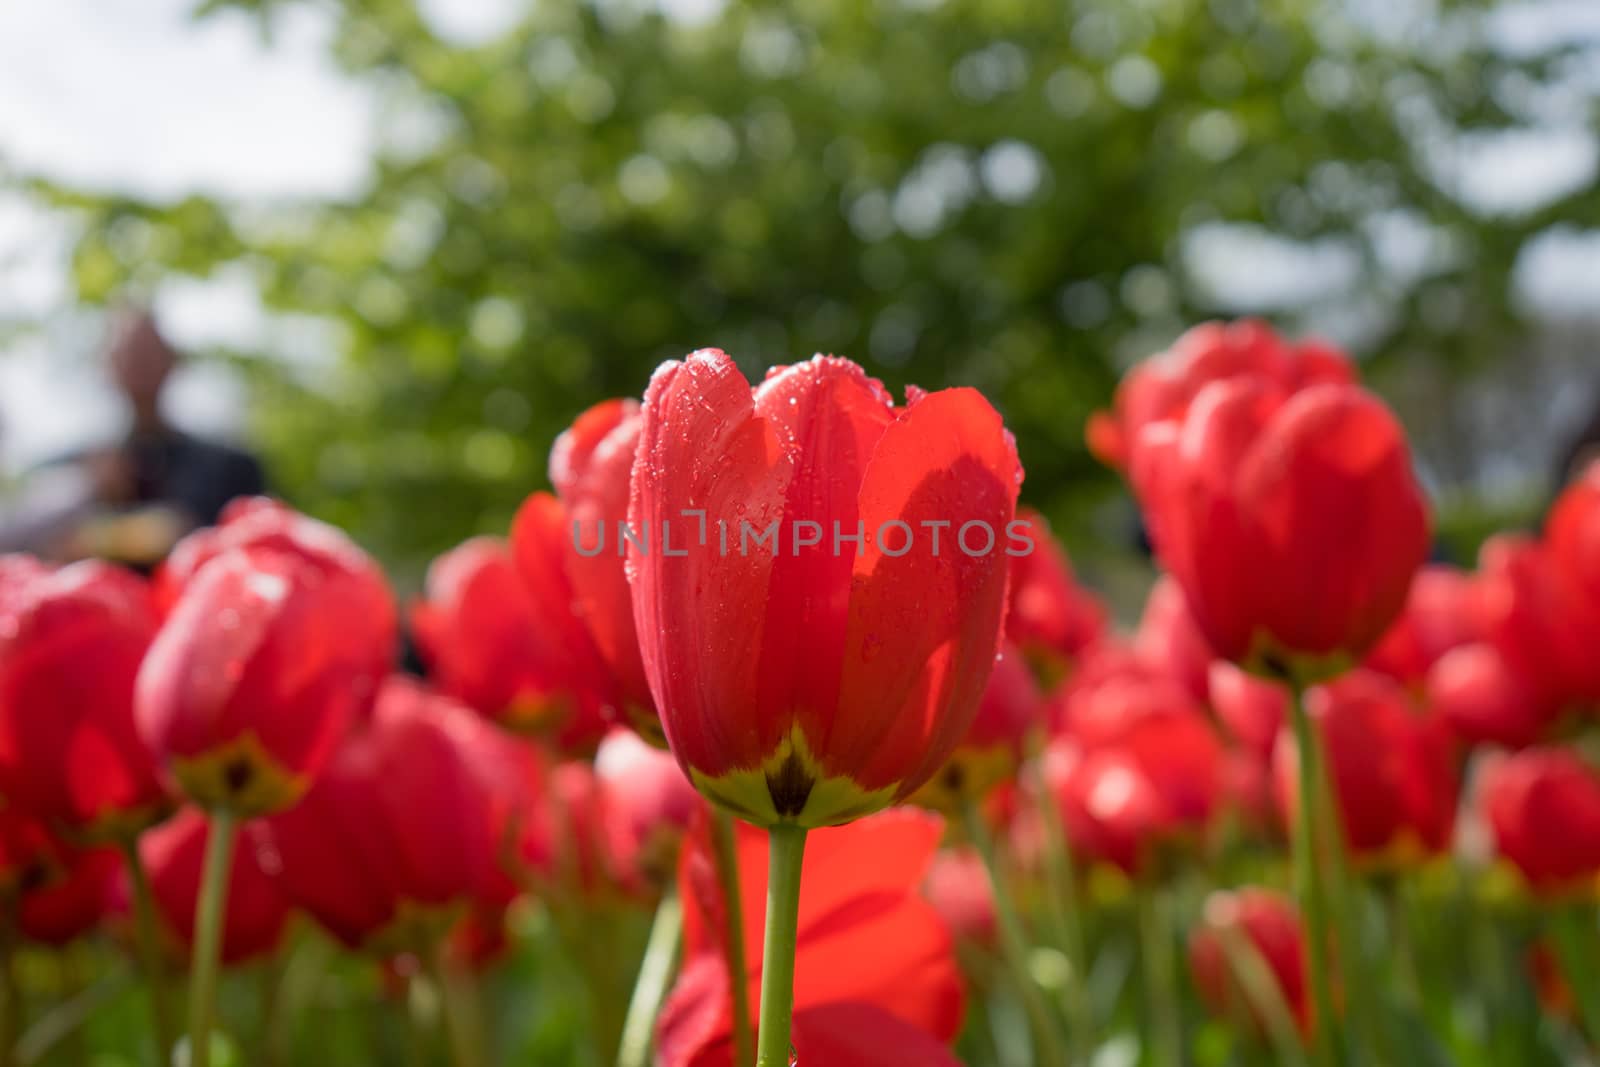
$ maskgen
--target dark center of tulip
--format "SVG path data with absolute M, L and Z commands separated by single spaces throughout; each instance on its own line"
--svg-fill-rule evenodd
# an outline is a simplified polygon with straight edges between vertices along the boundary
M 253 766 L 247 756 L 239 756 L 228 763 L 224 769 L 223 775 L 225 786 L 228 792 L 235 795 L 245 792 L 250 783 L 253 776 Z
M 781 817 L 798 817 L 804 809 L 815 784 L 815 780 L 810 774 L 797 754 L 791 751 L 775 772 L 769 772 L 766 776 L 767 785 L 776 813 Z

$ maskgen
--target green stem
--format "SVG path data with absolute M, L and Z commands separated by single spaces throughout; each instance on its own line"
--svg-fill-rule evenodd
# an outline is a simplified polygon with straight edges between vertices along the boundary
M 711 822 L 714 865 L 723 901 L 724 930 L 723 944 L 731 991 L 734 1062 L 742 1067 L 752 1061 L 755 1048 L 754 1035 L 747 993 L 749 982 L 742 895 L 737 857 L 733 818 L 721 808 L 712 808 Z
M 190 983 L 189 1040 L 189 1067 L 209 1067 L 212 1025 L 219 971 L 233 846 L 237 828 L 236 817 L 224 808 L 211 813 L 195 928 Z
M 159 1063 L 170 1061 L 174 1040 L 173 1018 L 161 948 L 159 922 L 147 873 L 138 849 L 136 835 L 127 835 L 119 843 L 131 889 L 135 926 L 135 939 L 139 962 L 148 990 Z
M 1034 1063 L 1039 1067 L 1063 1067 L 1067 1062 L 1059 1030 L 1028 965 L 1028 947 L 1027 938 L 998 858 L 995 845 L 975 802 L 968 801 L 963 808 L 965 828 L 984 865 L 991 887 L 1002 957 L 1013 978 L 1034 1033 L 1035 1052 Z
M 760 1016 L 757 1028 L 757 1067 L 790 1067 L 790 1040 L 794 993 L 794 974 L 804 849 L 807 831 L 799 827 L 779 826 L 769 830 L 769 874 L 760 998 Z
M 435 950 L 435 977 L 438 987 L 444 1024 L 450 1047 L 452 1067 L 479 1067 L 486 1062 L 475 980 L 471 974 L 465 972 L 449 958 L 447 938 L 441 938 Z
M 1595 965 L 1597 950 L 1595 916 L 1590 906 L 1582 903 L 1561 907 L 1553 917 L 1555 947 L 1561 970 L 1573 990 L 1588 1039 L 1600 1042 L 1600 976 Z
M 1058 944 L 1067 959 L 1070 974 L 1064 997 L 1069 1024 L 1068 1042 L 1072 1063 L 1087 1063 L 1095 1047 L 1095 1017 L 1088 993 L 1089 959 L 1082 923 L 1073 858 L 1056 802 L 1049 789 L 1043 767 L 1043 756 L 1036 754 L 1032 761 L 1034 790 L 1044 835 L 1044 874 L 1047 916 Z
M 1319 744 L 1305 707 L 1304 688 L 1295 686 L 1290 704 L 1297 756 L 1299 792 L 1293 837 L 1293 854 L 1296 890 L 1307 929 L 1309 983 L 1312 991 L 1314 1050 L 1315 1061 L 1322 1067 L 1331 1067 L 1339 1061 L 1333 1043 L 1337 1026 L 1330 986 L 1330 965 L 1328 943 L 1331 930 L 1318 828 L 1320 803 L 1324 780 L 1320 769 Z
M 1147 1001 L 1153 1022 L 1154 1037 L 1152 1062 L 1163 1067 L 1183 1067 L 1183 1043 L 1173 935 L 1167 924 L 1164 903 L 1164 891 L 1159 887 L 1148 887 L 1137 892 L 1137 899 Z
M 656 1017 L 671 977 L 681 938 L 683 914 L 675 883 L 669 881 L 656 910 L 643 958 L 627 1012 L 617 1059 L 618 1067 L 646 1067 L 649 1060 Z
M 87 1023 L 104 1008 L 124 994 L 135 978 L 125 970 L 118 969 L 55 1007 L 31 1026 L 15 1044 L 15 1061 L 24 1066 L 41 1062 L 54 1051 L 75 1036 L 80 1036 Z M 88 1057 L 65 1050 L 66 1058 L 71 1062 L 88 1062 Z

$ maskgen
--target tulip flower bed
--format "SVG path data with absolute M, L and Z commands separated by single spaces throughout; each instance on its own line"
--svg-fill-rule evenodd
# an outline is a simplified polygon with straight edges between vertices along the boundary
M 1568 489 L 1539 534 L 1492 538 L 1473 573 L 1429 564 L 1430 520 L 1402 428 L 1339 352 L 1247 322 L 1199 327 L 1132 371 L 1088 433 L 1096 453 L 1128 476 L 1164 570 L 1132 632 L 1117 632 L 1037 513 L 1017 509 L 1024 475 L 999 414 L 967 388 L 893 398 L 852 362 L 822 356 L 751 383 L 716 350 L 662 365 L 639 400 L 608 400 L 580 414 L 551 452 L 552 492 L 529 496 L 506 538 L 475 537 L 433 563 L 422 599 L 403 613 L 378 566 L 343 533 L 269 500 L 238 500 L 219 526 L 192 533 L 149 581 L 107 564 L 0 557 L 0 1064 L 488 1064 L 863 1067 L 1290 1064 L 1324 1066 L 1592 1064 L 1600 1032 L 1600 784 L 1584 731 L 1600 687 L 1600 468 Z M 424 679 L 396 672 L 402 613 L 427 665 Z

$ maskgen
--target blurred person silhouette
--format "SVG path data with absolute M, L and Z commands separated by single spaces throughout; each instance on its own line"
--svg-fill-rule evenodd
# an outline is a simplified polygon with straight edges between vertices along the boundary
M 144 568 L 158 563 L 177 540 L 194 527 L 214 524 L 229 500 L 263 492 L 266 484 L 260 463 L 253 455 L 229 445 L 196 437 L 171 424 L 162 409 L 162 398 L 183 357 L 164 337 L 150 311 L 136 307 L 116 315 L 105 357 L 110 380 L 125 402 L 130 416 L 129 430 L 119 443 L 87 450 L 44 468 L 30 479 L 0 524 L 0 550 L 23 548 L 58 559 L 97 555 Z

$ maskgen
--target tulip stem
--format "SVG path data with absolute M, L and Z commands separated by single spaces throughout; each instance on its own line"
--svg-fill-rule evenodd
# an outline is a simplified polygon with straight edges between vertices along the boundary
M 434 951 L 434 978 L 437 984 L 443 1021 L 454 1067 L 478 1067 L 486 1062 L 482 1024 L 474 977 L 450 957 L 448 938 L 441 938 Z
M 148 986 L 154 1033 L 158 1051 L 158 1063 L 170 1062 L 174 1038 L 173 1023 L 159 936 L 158 920 L 147 872 L 138 849 L 137 836 L 129 834 L 119 841 L 131 891 L 135 925 L 135 938 L 140 967 Z
M 1168 928 L 1163 888 L 1152 886 L 1137 891 L 1137 903 L 1147 1002 L 1153 1021 L 1152 1062 L 1160 1067 L 1183 1067 L 1183 1039 L 1172 931 Z
M 1047 914 L 1060 947 L 1066 956 L 1070 971 L 1064 999 L 1069 1021 L 1068 1043 L 1073 1063 L 1087 1063 L 1095 1047 L 1094 1037 L 1095 1018 L 1088 994 L 1089 960 L 1077 892 L 1076 875 L 1071 847 L 1066 838 L 1060 811 L 1048 787 L 1043 763 L 1044 753 L 1037 753 L 1032 763 L 1033 784 L 1044 836 L 1044 874 Z
M 1600 977 L 1594 964 L 1596 949 L 1596 923 L 1593 908 L 1585 903 L 1560 907 L 1554 915 L 1554 941 L 1560 969 L 1573 990 L 1581 1018 L 1591 1041 L 1600 1035 Z
M 190 985 L 188 1067 L 210 1067 L 211 1034 L 222 947 L 222 935 L 226 911 L 233 846 L 237 828 L 236 816 L 225 808 L 210 813 L 210 823 L 194 932 Z
M 780 825 L 769 830 L 769 871 L 760 1001 L 760 1015 L 757 1030 L 757 1067 L 791 1067 L 791 1029 L 794 994 L 794 978 L 803 860 L 807 831 L 801 827 Z M 742 994 L 742 990 L 735 988 L 732 993 L 736 1002 Z
M 1029 966 L 1027 938 L 1004 872 L 1000 865 L 995 845 L 976 802 L 968 800 L 962 808 L 967 835 L 977 850 L 989 879 L 1002 957 L 1016 984 L 1018 993 L 1034 1033 L 1034 1063 L 1039 1067 L 1063 1067 L 1067 1062 L 1059 1030 Z
M 670 979 L 679 948 L 683 922 L 682 908 L 675 882 L 669 881 L 656 910 L 645 951 L 626 1016 L 617 1061 L 619 1067 L 646 1067 L 650 1058 L 655 1020 Z M 735 998 L 744 994 L 744 989 L 735 989 Z
M 1320 851 L 1320 811 L 1324 780 L 1320 769 L 1319 746 L 1306 709 L 1304 687 L 1294 686 L 1291 707 L 1298 768 L 1299 796 L 1296 806 L 1293 851 L 1296 890 L 1307 929 L 1309 983 L 1312 995 L 1313 1015 L 1312 1024 L 1314 1056 L 1320 1067 L 1333 1067 L 1339 1060 L 1332 1042 L 1337 1026 L 1331 993 L 1329 947 L 1331 928 Z
M 751 1062 L 755 1053 L 754 1035 L 747 994 L 749 983 L 742 891 L 737 856 L 733 818 L 725 811 L 713 806 L 710 819 L 714 864 L 724 905 L 724 951 L 731 990 L 735 991 L 731 998 L 734 1062 L 742 1066 Z

